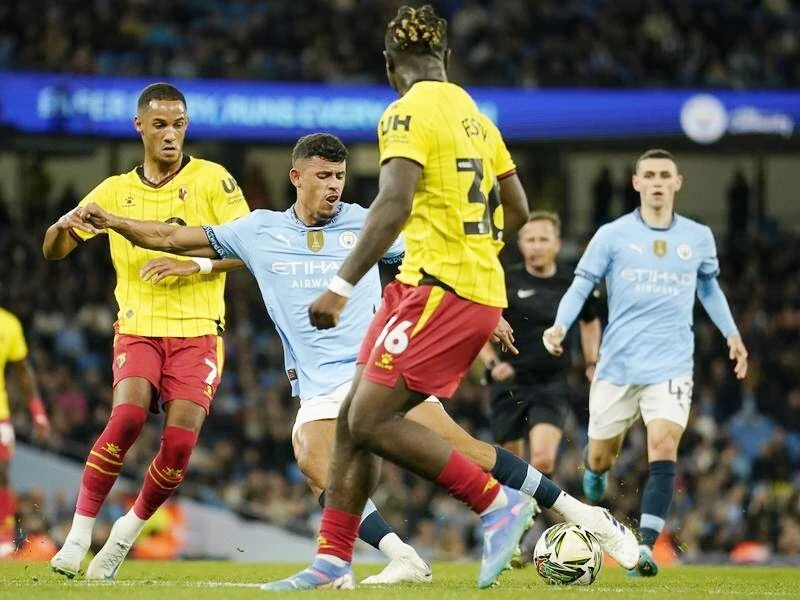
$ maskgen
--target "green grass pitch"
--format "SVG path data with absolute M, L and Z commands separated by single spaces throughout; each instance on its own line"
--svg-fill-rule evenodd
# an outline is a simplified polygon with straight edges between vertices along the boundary
M 499 587 L 486 590 L 476 589 L 477 563 L 438 563 L 433 566 L 434 583 L 429 585 L 404 585 L 377 589 L 364 586 L 352 592 L 341 592 L 353 598 L 436 600 L 479 598 L 503 600 L 553 598 L 563 600 L 575 598 L 587 599 L 648 600 L 719 599 L 800 598 L 800 568 L 678 566 L 664 569 L 655 579 L 630 579 L 620 568 L 603 569 L 594 585 L 586 587 L 553 587 L 542 582 L 531 568 L 503 573 Z M 201 561 L 147 562 L 128 561 L 123 566 L 116 582 L 88 582 L 78 578 L 71 581 L 52 573 L 46 563 L 0 562 L 0 597 L 18 600 L 56 599 L 60 600 L 105 598 L 146 600 L 223 599 L 285 597 L 286 593 L 262 592 L 257 588 L 261 582 L 289 575 L 300 565 L 257 564 Z M 302 599 L 329 597 L 337 592 L 326 590 L 298 593 Z M 379 571 L 380 565 L 366 565 L 355 568 L 358 579 Z

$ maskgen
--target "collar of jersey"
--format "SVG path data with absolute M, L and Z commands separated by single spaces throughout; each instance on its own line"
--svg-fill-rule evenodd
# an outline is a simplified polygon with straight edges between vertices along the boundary
M 677 215 L 673 210 L 672 219 L 670 225 L 664 228 L 657 227 L 653 227 L 649 225 L 645 222 L 641 216 L 639 207 L 634 210 L 635 217 L 641 224 L 650 229 L 656 231 L 666 231 L 674 228 L 677 222 Z
M 320 226 L 309 226 L 299 219 L 296 213 L 295 208 L 296 204 L 293 204 L 287 211 L 292 222 L 299 227 L 307 229 L 320 229 L 333 224 L 341 214 L 344 207 L 343 203 L 341 201 L 330 221 L 324 225 Z

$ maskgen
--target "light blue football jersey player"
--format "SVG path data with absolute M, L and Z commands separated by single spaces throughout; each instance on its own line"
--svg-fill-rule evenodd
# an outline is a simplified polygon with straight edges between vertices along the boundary
M 239 258 L 255 277 L 269 315 L 276 327 L 284 348 L 286 372 L 292 384 L 292 393 L 304 400 L 329 393 L 354 377 L 357 354 L 372 317 L 381 301 L 382 291 L 377 264 L 356 285 L 336 328 L 319 330 L 309 324 L 308 307 L 324 291 L 355 244 L 367 215 L 367 209 L 355 204 L 341 203 L 332 219 L 325 226 L 309 227 L 298 218 L 293 207 L 285 211 L 257 210 L 225 225 L 204 227 L 212 247 L 222 258 Z M 404 252 L 403 238 L 398 238 L 382 259 L 386 262 L 399 262 Z
M 664 229 L 650 227 L 642 219 L 638 209 L 600 228 L 593 237 L 575 270 L 576 280 L 572 287 L 593 287 L 605 278 L 609 308 L 609 322 L 603 334 L 596 377 L 618 385 L 660 383 L 693 371 L 694 350 L 693 311 L 696 294 L 726 339 L 737 331 L 731 312 L 716 279 L 719 269 L 715 240 L 711 229 L 688 218 L 675 214 L 671 225 Z M 574 320 L 575 299 L 570 296 L 571 287 L 560 304 L 556 322 L 567 330 Z

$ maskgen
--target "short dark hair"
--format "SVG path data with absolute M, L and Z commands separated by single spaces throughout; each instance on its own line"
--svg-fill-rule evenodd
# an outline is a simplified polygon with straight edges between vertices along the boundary
M 643 160 L 656 158 L 659 159 L 669 159 L 675 164 L 677 170 L 677 162 L 674 156 L 668 151 L 664 149 L 649 149 L 640 156 L 636 161 L 634 165 L 634 173 L 636 173 L 640 164 Z
M 425 5 L 417 9 L 404 5 L 399 8 L 397 14 L 388 24 L 385 39 L 385 50 L 398 53 L 421 54 L 429 54 L 442 58 L 447 50 L 447 21 L 443 18 L 438 17 L 431 5 Z
M 170 100 L 181 101 L 186 109 L 186 101 L 184 95 L 179 89 L 172 85 L 167 83 L 160 82 L 149 85 L 143 89 L 139 96 L 137 103 L 137 110 L 147 108 L 152 100 Z
M 316 156 L 335 163 L 340 163 L 346 160 L 349 151 L 339 138 L 334 135 L 326 133 L 315 133 L 301 137 L 295 145 L 292 151 L 292 166 L 299 160 L 310 158 Z
M 540 210 L 538 211 L 534 211 L 529 214 L 528 223 L 536 221 L 547 221 L 551 223 L 555 231 L 556 235 L 560 237 L 561 231 L 561 221 L 559 216 L 557 213 L 549 211 Z

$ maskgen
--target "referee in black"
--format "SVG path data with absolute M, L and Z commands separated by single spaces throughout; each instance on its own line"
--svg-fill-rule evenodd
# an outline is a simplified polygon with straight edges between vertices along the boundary
M 502 350 L 498 353 L 490 342 L 481 351 L 491 386 L 491 427 L 495 441 L 523 458 L 524 438 L 529 439 L 530 464 L 547 476 L 552 476 L 564 425 L 569 412 L 569 393 L 567 375 L 570 364 L 568 351 L 558 357 L 548 354 L 541 342 L 542 334 L 553 322 L 560 301 L 573 279 L 573 272 L 556 262 L 561 246 L 559 216 L 554 212 L 536 211 L 531 214 L 527 223 L 518 233 L 518 247 L 525 262 L 506 269 L 506 282 L 508 306 L 503 315 L 513 329 L 518 356 Z M 599 294 L 596 290 L 587 300 L 579 319 L 581 341 L 587 379 L 592 380 L 598 356 L 601 333 Z

